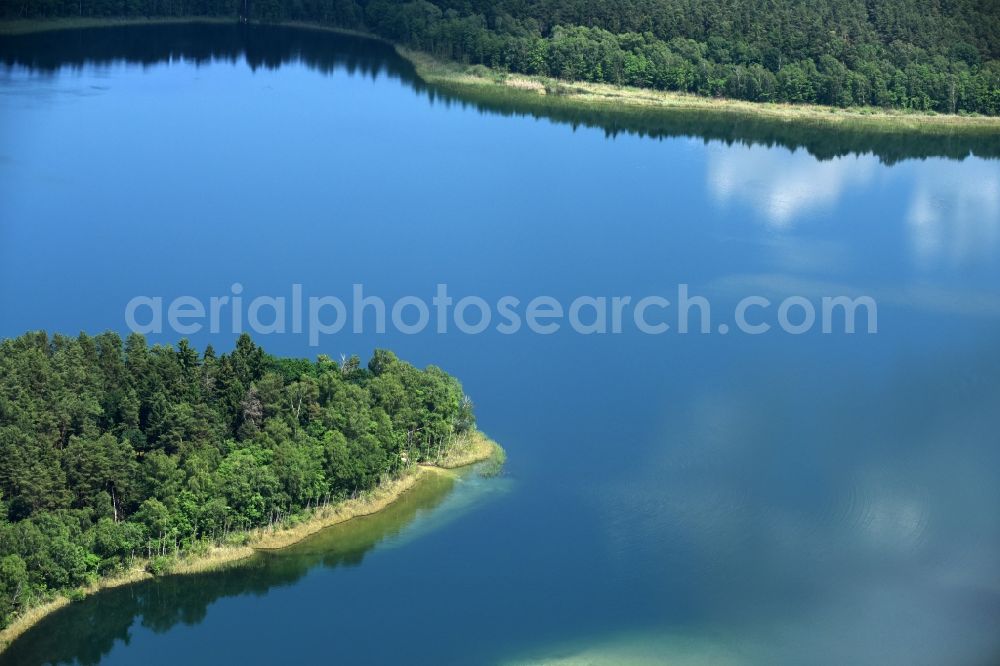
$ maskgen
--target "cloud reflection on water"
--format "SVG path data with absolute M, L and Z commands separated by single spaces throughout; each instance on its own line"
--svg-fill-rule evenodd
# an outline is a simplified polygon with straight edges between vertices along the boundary
M 1000 360 L 994 352 L 976 350 L 947 359 L 902 363 L 881 382 L 803 399 L 810 384 L 792 380 L 779 369 L 747 371 L 758 377 L 759 391 L 744 394 L 723 381 L 696 392 L 683 410 L 671 410 L 677 420 L 665 424 L 663 447 L 624 482 L 609 480 L 596 504 L 602 508 L 609 551 L 623 569 L 636 569 L 635 558 L 661 562 L 662 579 L 647 582 L 672 598 L 698 598 L 702 627 L 729 627 L 714 647 L 731 650 L 752 664 L 884 664 L 993 663 L 1000 646 L 987 627 L 996 622 L 1000 569 L 988 556 L 1000 542 L 1000 524 L 994 511 L 1000 496 L 991 474 L 998 461 L 996 450 L 985 445 L 1000 424 L 988 407 L 1000 397 Z M 680 554 L 694 551 L 703 573 L 678 577 L 671 571 Z M 667 623 L 645 638 L 652 643 L 675 627 Z
M 763 216 L 770 227 L 778 230 L 791 229 L 804 216 L 820 210 L 834 207 L 849 188 L 856 188 L 869 184 L 878 169 L 878 160 L 871 155 L 854 155 L 819 161 L 803 151 L 792 152 L 760 146 L 726 146 L 712 145 L 708 147 L 708 168 L 707 179 L 710 192 L 720 206 L 736 201 L 749 206 Z
M 838 210 L 847 196 L 854 198 L 868 190 L 903 187 L 905 206 L 882 212 L 881 219 L 890 229 L 899 228 L 901 248 L 911 263 L 923 271 L 980 264 L 995 260 L 1000 246 L 1000 166 L 994 161 L 971 158 L 960 161 L 935 158 L 910 162 L 891 172 L 882 171 L 873 155 L 855 155 L 820 161 L 804 152 L 753 146 L 730 146 L 712 145 L 707 148 L 706 187 L 718 206 L 741 220 L 741 209 L 748 209 L 761 218 L 772 235 L 757 238 L 757 243 L 774 246 L 784 267 L 831 267 L 831 257 L 844 252 L 844 247 L 831 247 L 831 241 L 802 237 L 802 223 L 818 213 L 836 214 L 839 227 L 852 221 L 850 212 Z
M 981 161 L 955 162 L 940 160 L 928 160 L 914 169 L 914 186 L 906 216 L 907 227 L 910 235 L 910 245 L 916 265 L 926 269 L 941 263 L 953 266 L 965 264 L 973 260 L 988 260 L 994 258 L 1000 238 L 1000 168 L 994 163 Z

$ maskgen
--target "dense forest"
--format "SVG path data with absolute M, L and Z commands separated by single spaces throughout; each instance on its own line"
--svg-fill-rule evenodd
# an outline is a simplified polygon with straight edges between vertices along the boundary
M 950 113 L 1000 114 L 1000 3 L 995 0 L 571 0 L 411 0 L 250 0 L 246 3 L 235 0 L 0 0 L 0 16 L 25 18 L 65 16 L 237 16 L 246 5 L 250 19 L 265 21 L 309 21 L 370 31 L 398 43 L 445 58 L 513 72 L 644 87 L 758 101 L 810 102 L 828 105 L 890 107 Z
M 457 380 L 434 366 L 419 370 L 383 350 L 377 350 L 365 368 L 356 356 L 336 361 L 322 355 L 315 361 L 271 357 L 244 334 L 231 353 L 218 355 L 209 346 L 201 355 L 183 339 L 177 346 L 150 346 L 136 333 L 123 342 L 115 332 L 74 338 L 37 332 L 0 342 L 0 628 L 28 606 L 58 591 L 69 591 L 145 559 L 154 573 L 179 552 L 238 539 L 250 528 L 271 524 L 319 505 L 356 495 L 417 461 L 437 458 L 455 436 L 476 427 L 471 405 Z

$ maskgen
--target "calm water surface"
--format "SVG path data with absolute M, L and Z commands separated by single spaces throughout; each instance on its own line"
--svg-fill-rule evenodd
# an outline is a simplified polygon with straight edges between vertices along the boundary
M 554 663 L 789 664 L 993 664 L 1000 656 L 1000 172 L 995 138 L 879 139 L 770 127 L 751 121 L 605 119 L 563 111 L 522 113 L 506 99 L 465 104 L 419 83 L 408 66 L 380 44 L 293 30 L 174 26 L 73 32 L 5 40 L 0 47 L 0 334 L 121 330 L 125 303 L 135 295 L 225 295 L 239 281 L 246 296 L 288 295 L 293 282 L 310 294 L 350 297 L 353 282 L 389 300 L 412 294 L 429 299 L 440 281 L 457 297 L 624 295 L 675 294 L 678 282 L 707 297 L 721 321 L 741 296 L 870 294 L 878 300 L 877 335 L 642 335 L 630 328 L 620 335 L 338 334 L 312 349 L 303 334 L 261 338 L 271 352 L 296 355 L 360 353 L 387 346 L 418 365 L 436 363 L 460 378 L 477 404 L 481 427 L 505 445 L 510 457 L 505 477 L 426 484 L 384 516 L 351 524 L 231 571 L 154 582 L 98 595 L 45 619 L 0 658 L 1 663 L 73 662 L 118 664 L 241 663 L 460 664 Z M 200 333 L 191 340 L 230 349 L 233 335 Z

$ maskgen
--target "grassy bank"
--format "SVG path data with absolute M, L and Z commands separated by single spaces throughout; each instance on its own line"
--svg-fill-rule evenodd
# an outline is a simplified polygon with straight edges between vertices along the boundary
M 952 115 L 870 107 L 844 108 L 805 104 L 769 103 L 707 97 L 691 94 L 506 73 L 480 65 L 471 66 L 441 60 L 424 53 L 397 46 L 396 51 L 411 63 L 422 80 L 457 96 L 467 95 L 471 97 L 500 93 L 513 102 L 521 101 L 531 107 L 543 100 L 547 105 L 595 111 L 635 111 L 643 113 L 702 113 L 713 116 L 752 117 L 787 123 L 797 123 L 876 132 L 897 133 L 913 132 L 942 134 L 1000 132 L 1000 117 L 968 115 Z M 234 23 L 234 17 L 190 17 L 121 19 L 109 18 L 73 18 L 0 21 L 0 34 L 12 35 L 63 29 L 106 26 L 192 23 Z M 369 33 L 306 22 L 284 22 L 285 26 L 321 30 L 386 41 Z
M 412 63 L 422 80 L 460 96 L 466 94 L 473 97 L 491 91 L 504 91 L 508 97 L 519 97 L 530 103 L 531 98 L 544 99 L 549 104 L 607 111 L 634 110 L 645 112 L 701 112 L 714 115 L 753 116 L 781 122 L 802 122 L 876 131 L 927 131 L 951 133 L 958 131 L 1000 131 L 1000 117 L 935 114 L 876 108 L 843 108 L 802 104 L 766 103 L 716 98 L 659 90 L 583 82 L 572 82 L 543 77 L 504 73 L 481 66 L 468 66 L 436 59 L 426 54 L 396 46 L 397 52 Z
M 154 25 L 204 23 L 231 24 L 235 22 L 235 17 L 191 17 L 183 18 L 161 17 L 123 18 L 100 18 L 74 17 L 75 18 L 27 19 L 0 20 L 0 35 L 18 35 L 58 30 L 103 27 L 137 25 Z
M 0 633 L 0 654 L 4 651 L 14 640 L 29 629 L 35 624 L 47 616 L 76 600 L 82 599 L 102 590 L 109 589 L 142 581 L 153 577 L 145 568 L 146 563 L 143 561 L 128 571 L 102 578 L 91 585 L 73 591 L 69 596 L 59 595 L 45 602 L 33 607 L 20 615 Z
M 446 453 L 433 462 L 434 466 L 445 469 L 453 469 L 465 466 L 495 457 L 504 455 L 503 449 L 495 442 L 476 430 L 457 436 Z
M 273 550 L 290 546 L 328 527 L 380 511 L 401 497 L 428 474 L 454 474 L 454 469 L 491 459 L 503 459 L 503 448 L 478 430 L 456 438 L 452 447 L 434 464 L 412 465 L 396 478 L 387 480 L 358 497 L 315 509 L 306 515 L 276 526 L 256 529 L 243 534 L 239 545 L 216 545 L 186 553 L 171 561 L 163 574 L 180 575 L 207 572 L 231 565 L 249 557 L 259 550 Z M 70 595 L 60 595 L 23 613 L 0 633 L 0 653 L 19 636 L 45 617 L 74 601 L 84 598 L 102 590 L 123 586 L 152 578 L 149 561 L 139 559 L 131 569 L 99 580 L 90 586 L 73 591 Z

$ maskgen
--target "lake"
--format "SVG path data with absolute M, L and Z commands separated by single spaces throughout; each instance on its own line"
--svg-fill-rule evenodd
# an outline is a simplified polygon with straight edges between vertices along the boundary
M 355 284 L 390 303 L 411 295 L 430 302 L 439 283 L 457 299 L 549 296 L 566 305 L 579 297 L 677 297 L 679 284 L 711 303 L 710 331 L 651 335 L 626 324 L 620 333 L 581 334 L 565 324 L 552 334 L 422 330 L 347 326 L 311 345 L 306 331 L 254 336 L 271 353 L 300 356 L 360 354 L 385 346 L 417 365 L 437 364 L 459 378 L 476 404 L 480 426 L 509 452 L 502 477 L 428 481 L 387 512 L 328 530 L 286 551 L 258 555 L 243 566 L 209 574 L 167 578 L 98 594 L 45 618 L 0 657 L 1 664 L 349 663 L 354 664 L 989 664 L 1000 658 L 1000 174 L 998 137 L 871 135 L 727 116 L 614 117 L 505 94 L 464 99 L 421 83 L 410 65 L 382 43 L 317 31 L 228 25 L 175 25 L 76 30 L 0 40 L 0 336 L 35 330 L 127 333 L 125 306 L 136 296 L 209 300 L 212 296 L 287 297 L 293 290 L 350 301 Z M 773 325 L 765 335 L 719 330 L 744 297 L 820 299 L 867 296 L 877 302 L 877 332 L 811 329 L 799 335 L 780 330 L 774 308 L 756 307 L 747 318 Z M 237 336 L 227 325 L 189 335 L 194 344 L 228 351 Z M 150 341 L 175 343 L 182 335 L 165 329 Z

